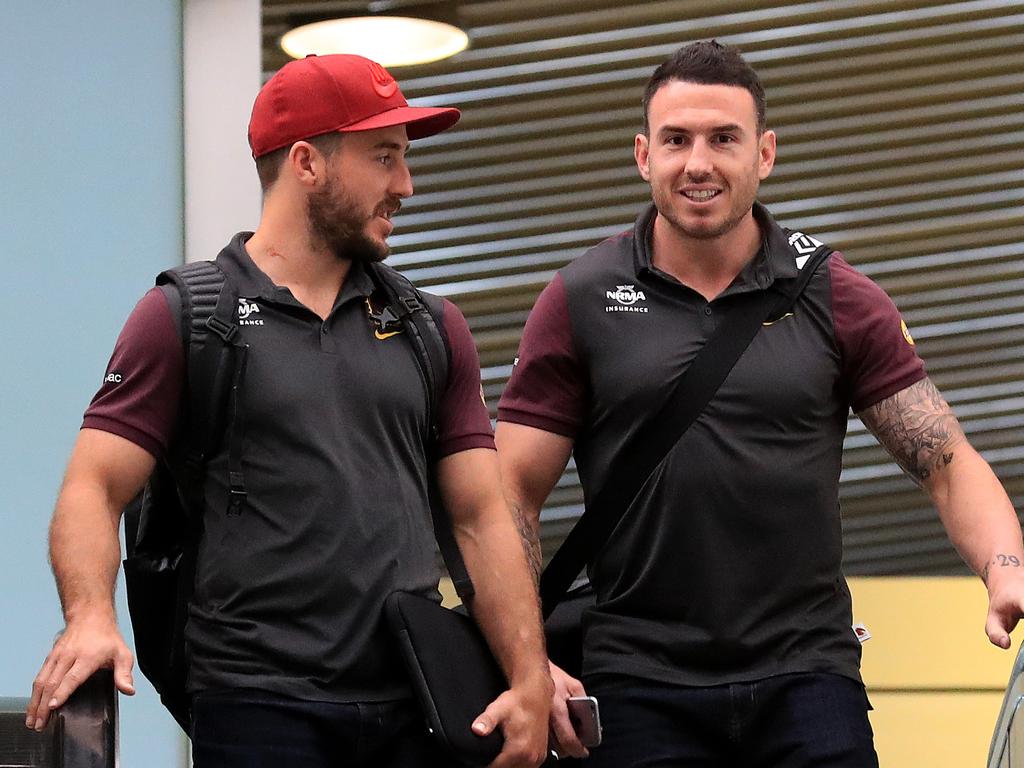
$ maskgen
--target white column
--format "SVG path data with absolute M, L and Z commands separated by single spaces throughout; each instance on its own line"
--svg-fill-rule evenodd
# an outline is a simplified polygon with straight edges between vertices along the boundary
M 260 0 L 183 0 L 184 175 L 184 227 L 185 261 L 213 258 L 236 231 L 255 229 L 259 221 L 261 198 L 259 186 L 247 140 L 247 126 L 253 100 L 262 83 Z

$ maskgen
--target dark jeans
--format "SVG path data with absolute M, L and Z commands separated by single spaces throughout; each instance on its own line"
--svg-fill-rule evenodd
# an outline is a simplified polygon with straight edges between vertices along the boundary
M 842 676 L 819 673 L 781 675 L 754 682 L 708 687 L 684 687 L 635 681 L 627 687 L 614 684 L 603 690 L 599 682 L 591 692 L 598 697 L 604 736 L 603 744 L 591 750 L 588 768 L 878 768 L 867 711 L 871 708 L 862 685 Z
M 198 693 L 193 700 L 192 745 L 195 768 L 329 768 L 441 768 L 451 763 L 438 754 L 426 730 L 422 716 L 412 701 L 345 704 L 301 701 L 251 689 Z

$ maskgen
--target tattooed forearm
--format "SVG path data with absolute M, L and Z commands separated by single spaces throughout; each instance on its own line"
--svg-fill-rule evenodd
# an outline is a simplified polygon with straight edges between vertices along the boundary
M 948 405 L 928 378 L 919 382 L 872 406 L 859 414 L 860 418 L 908 475 L 920 485 L 924 481 L 953 462 L 956 447 L 964 438 L 963 432 Z
M 535 585 L 539 583 L 542 566 L 541 547 L 537 530 L 529 521 L 518 504 L 510 503 L 513 519 L 520 537 L 534 581 Z
M 1022 561 L 1018 556 L 1007 554 L 997 554 L 994 558 L 985 564 L 981 576 L 982 580 L 987 583 L 991 567 L 994 566 L 1005 568 L 1007 567 L 1018 568 L 1022 566 Z

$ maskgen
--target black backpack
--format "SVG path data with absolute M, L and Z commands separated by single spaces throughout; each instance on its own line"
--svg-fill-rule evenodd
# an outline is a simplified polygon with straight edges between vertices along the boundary
M 159 460 L 143 491 L 124 510 L 126 557 L 123 563 L 128 604 L 139 668 L 158 692 L 162 702 L 186 733 L 190 732 L 190 697 L 186 691 L 188 665 L 184 637 L 188 606 L 194 587 L 196 553 L 202 529 L 205 462 L 227 440 L 230 493 L 227 514 L 240 514 L 247 498 L 241 452 L 244 419 L 242 393 L 248 347 L 240 341 L 235 316 L 238 292 L 215 261 L 189 263 L 158 275 L 157 286 L 174 285 L 181 300 L 181 336 L 186 355 L 187 374 L 177 435 L 164 458 Z M 437 406 L 447 378 L 451 354 L 439 307 L 432 307 L 404 276 L 383 264 L 369 264 L 367 270 L 384 301 L 384 309 L 370 315 L 381 332 L 401 328 L 414 349 L 428 399 L 431 434 L 430 448 L 435 443 Z M 438 501 L 431 477 L 431 505 Z

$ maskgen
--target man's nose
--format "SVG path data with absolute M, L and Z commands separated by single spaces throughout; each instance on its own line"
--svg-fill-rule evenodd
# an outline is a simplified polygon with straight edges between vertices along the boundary
M 411 176 L 411 172 L 404 160 L 397 164 L 395 171 L 392 177 L 389 191 L 397 197 L 403 198 L 411 196 L 414 190 Z
M 704 178 L 710 175 L 713 169 L 713 164 L 709 144 L 702 138 L 698 138 L 693 143 L 686 163 L 685 170 L 688 176 L 697 179 Z

